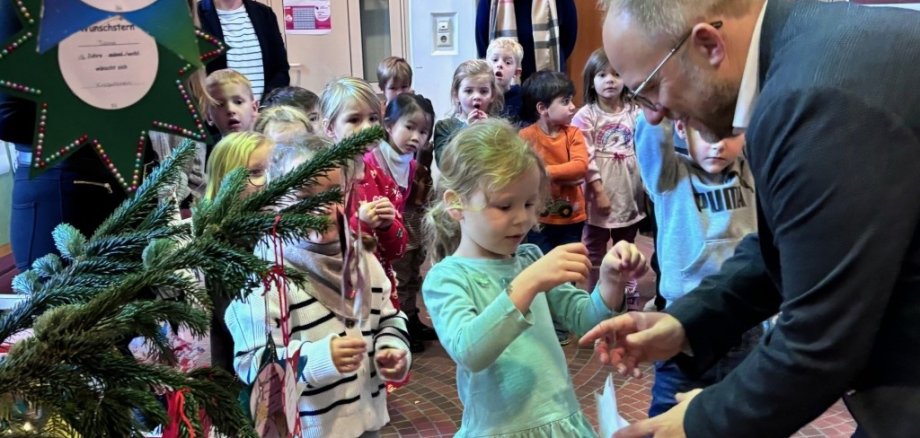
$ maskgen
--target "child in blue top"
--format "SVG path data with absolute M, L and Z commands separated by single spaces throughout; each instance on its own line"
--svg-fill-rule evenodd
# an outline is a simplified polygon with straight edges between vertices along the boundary
M 754 179 L 743 154 L 744 136 L 736 136 L 714 143 L 707 142 L 695 131 L 684 126 L 683 122 L 663 123 L 657 126 L 650 125 L 641 114 L 637 122 L 636 145 L 640 171 L 654 205 L 658 228 L 656 248 L 661 270 L 659 292 L 669 304 L 689 293 L 707 276 L 717 273 L 723 262 L 731 256 L 744 236 L 757 230 L 757 218 Z M 672 361 L 656 362 L 649 417 L 653 417 L 665 412 L 677 404 L 676 394 L 696 388 L 703 388 L 719 381 L 743 360 L 758 341 L 763 331 L 759 325 L 744 334 L 732 351 L 698 379 L 685 375 Z M 687 143 L 686 155 L 676 150 L 674 131 L 679 138 Z
M 596 436 L 577 401 L 564 355 L 553 330 L 552 314 L 574 330 L 583 333 L 595 324 L 623 310 L 625 282 L 646 270 L 645 260 L 636 247 L 628 242 L 618 242 L 603 261 L 598 288 L 590 294 L 571 285 L 585 280 L 591 267 L 583 243 L 560 245 L 544 256 L 536 245 L 519 244 L 536 223 L 548 181 L 539 158 L 506 121 L 488 120 L 459 131 L 444 150 L 437 200 L 426 217 L 425 227 L 434 264 L 423 283 L 422 293 L 442 344 L 457 364 L 457 387 L 464 410 L 461 427 L 456 436 L 551 437 L 573 437 Z

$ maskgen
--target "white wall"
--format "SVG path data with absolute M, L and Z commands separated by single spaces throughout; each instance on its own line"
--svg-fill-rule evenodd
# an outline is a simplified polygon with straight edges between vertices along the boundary
M 475 15 L 477 0 L 401 0 L 401 5 L 407 5 L 405 29 L 390 28 L 392 32 L 403 31 L 408 40 L 406 57 L 414 69 L 413 88 L 431 100 L 435 108 L 436 118 L 442 118 L 450 106 L 450 84 L 454 69 L 463 61 L 476 58 L 475 31 Z M 356 25 L 358 0 L 332 0 L 332 34 L 320 36 L 287 35 L 282 32 L 285 39 L 291 70 L 292 85 L 299 85 L 319 94 L 327 81 L 342 75 L 362 76 L 360 45 L 360 30 Z M 456 18 L 455 41 L 456 51 L 448 51 L 434 47 L 434 26 L 432 14 L 453 14 Z M 257 0 L 272 7 L 280 21 L 282 17 L 283 0 Z M 391 14 L 397 13 L 397 2 L 391 1 Z M 373 82 L 377 79 L 370 76 L 369 81 Z
M 434 106 L 437 119 L 441 119 L 450 107 L 450 85 L 454 69 L 463 61 L 476 58 L 475 25 L 476 0 L 409 0 L 408 16 L 409 60 L 413 68 L 413 87 L 415 91 L 430 99 Z M 449 52 L 434 48 L 434 29 L 432 14 L 456 13 L 456 52 Z
M 361 75 L 361 71 L 354 71 L 353 52 L 353 35 L 350 27 L 351 1 L 331 0 L 332 32 L 325 35 L 290 35 L 284 32 L 283 21 L 283 0 L 256 0 L 272 7 L 279 21 L 279 26 L 284 39 L 290 65 L 291 85 L 300 86 L 320 94 L 326 82 L 334 78 L 345 75 Z

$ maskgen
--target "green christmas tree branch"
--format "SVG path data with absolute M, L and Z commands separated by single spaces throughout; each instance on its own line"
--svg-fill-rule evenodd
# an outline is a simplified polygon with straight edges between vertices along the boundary
M 157 205 L 158 196 L 163 193 L 169 193 L 173 187 L 180 183 L 182 169 L 194 158 L 196 151 L 196 146 L 193 141 L 186 139 L 173 151 L 172 155 L 163 160 L 157 168 L 147 176 L 135 192 L 132 201 L 121 204 L 96 230 L 93 236 L 104 236 L 112 234 L 118 234 L 119 230 L 134 227 L 143 222 L 149 214 Z
M 191 145 L 183 145 L 146 179 L 133 198 L 127 200 L 89 239 L 65 224 L 55 230 L 54 237 L 61 256 L 47 255 L 14 280 L 15 290 L 29 295 L 27 300 L 0 320 L 0 335 L 4 339 L 31 326 L 32 337 L 17 342 L 0 365 L 0 428 L 21 436 L 72 436 L 73 430 L 83 436 L 139 436 L 151 424 L 141 424 L 140 416 L 155 424 L 174 421 L 155 397 L 156 390 L 180 391 L 185 397 L 185 412 L 197 436 L 203 432 L 197 411 L 200 406 L 213 421 L 214 427 L 226 436 L 255 436 L 250 419 L 245 416 L 237 399 L 241 385 L 236 376 L 219 369 L 207 368 L 185 373 L 164 365 L 140 363 L 124 351 L 127 340 L 140 336 L 155 354 L 170 362 L 175 359 L 160 325 L 166 320 L 173 329 L 185 326 L 194 334 L 204 334 L 209 326 L 211 302 L 216 297 L 241 297 L 264 279 L 274 263 L 253 253 L 257 242 L 267 243 L 272 234 L 285 241 L 300 240 L 312 230 L 324 230 L 329 224 L 325 217 L 312 215 L 328 203 L 342 200 L 338 189 L 310 197 L 277 213 L 277 208 L 288 193 L 315 182 L 322 173 L 352 161 L 383 134 L 378 130 L 363 132 L 319 154 L 313 159 L 244 201 L 240 196 L 246 177 L 245 171 L 230 172 L 214 200 L 203 202 L 195 207 L 191 225 L 175 222 L 175 203 L 157 201 L 179 180 L 178 173 L 191 155 Z M 29 432 L 21 428 L 37 408 L 46 415 L 44 427 Z M 307 282 L 304 273 L 289 269 L 286 279 L 296 283 Z M 196 278 L 205 277 L 207 289 L 202 289 Z M 188 436 L 189 430 L 180 423 L 180 434 Z M 174 301 L 156 297 L 171 296 Z

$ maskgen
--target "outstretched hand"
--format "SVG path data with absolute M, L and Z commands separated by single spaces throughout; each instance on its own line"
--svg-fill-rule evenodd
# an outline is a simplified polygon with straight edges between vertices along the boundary
M 579 341 L 580 346 L 589 346 L 593 344 L 595 351 L 603 363 L 615 366 L 620 374 L 640 377 L 641 373 L 637 367 L 639 363 L 658 360 L 666 360 L 680 353 L 686 342 L 684 328 L 678 320 L 669 314 L 656 312 L 630 312 L 603 321 L 586 333 Z
M 649 419 L 639 421 L 633 424 L 616 432 L 612 438 L 643 438 L 647 437 L 658 438 L 685 438 L 686 434 L 683 425 L 685 415 L 690 401 L 702 391 L 702 389 L 695 389 L 685 393 L 680 393 L 676 395 L 678 404 L 665 413 Z

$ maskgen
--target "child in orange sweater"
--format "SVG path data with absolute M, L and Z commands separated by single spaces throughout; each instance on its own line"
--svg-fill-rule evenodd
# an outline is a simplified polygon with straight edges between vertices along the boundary
M 570 125 L 576 109 L 572 101 L 575 85 L 561 72 L 541 71 L 532 75 L 523 85 L 523 102 L 522 115 L 534 123 L 519 132 L 520 137 L 529 142 L 544 162 L 551 184 L 551 199 L 539 221 L 543 228 L 538 232 L 531 232 L 528 236 L 528 241 L 538 245 L 545 254 L 559 245 L 580 241 L 582 231 L 586 218 L 584 194 L 582 187 L 588 168 L 588 157 L 585 139 L 579 129 Z
M 572 81 L 561 72 L 541 71 L 530 76 L 523 84 L 523 104 L 521 112 L 524 119 L 534 123 L 519 132 L 520 137 L 531 144 L 544 163 L 551 185 L 551 197 L 544 212 L 539 219 L 542 226 L 539 231 L 530 231 L 527 238 L 529 243 L 536 244 L 545 255 L 557 246 L 580 241 L 586 219 L 585 200 L 582 186 L 588 169 L 588 156 L 586 142 L 580 130 L 570 124 L 576 109 L 572 101 L 575 89 Z M 569 342 L 567 331 L 556 323 L 557 338 L 564 345 Z

